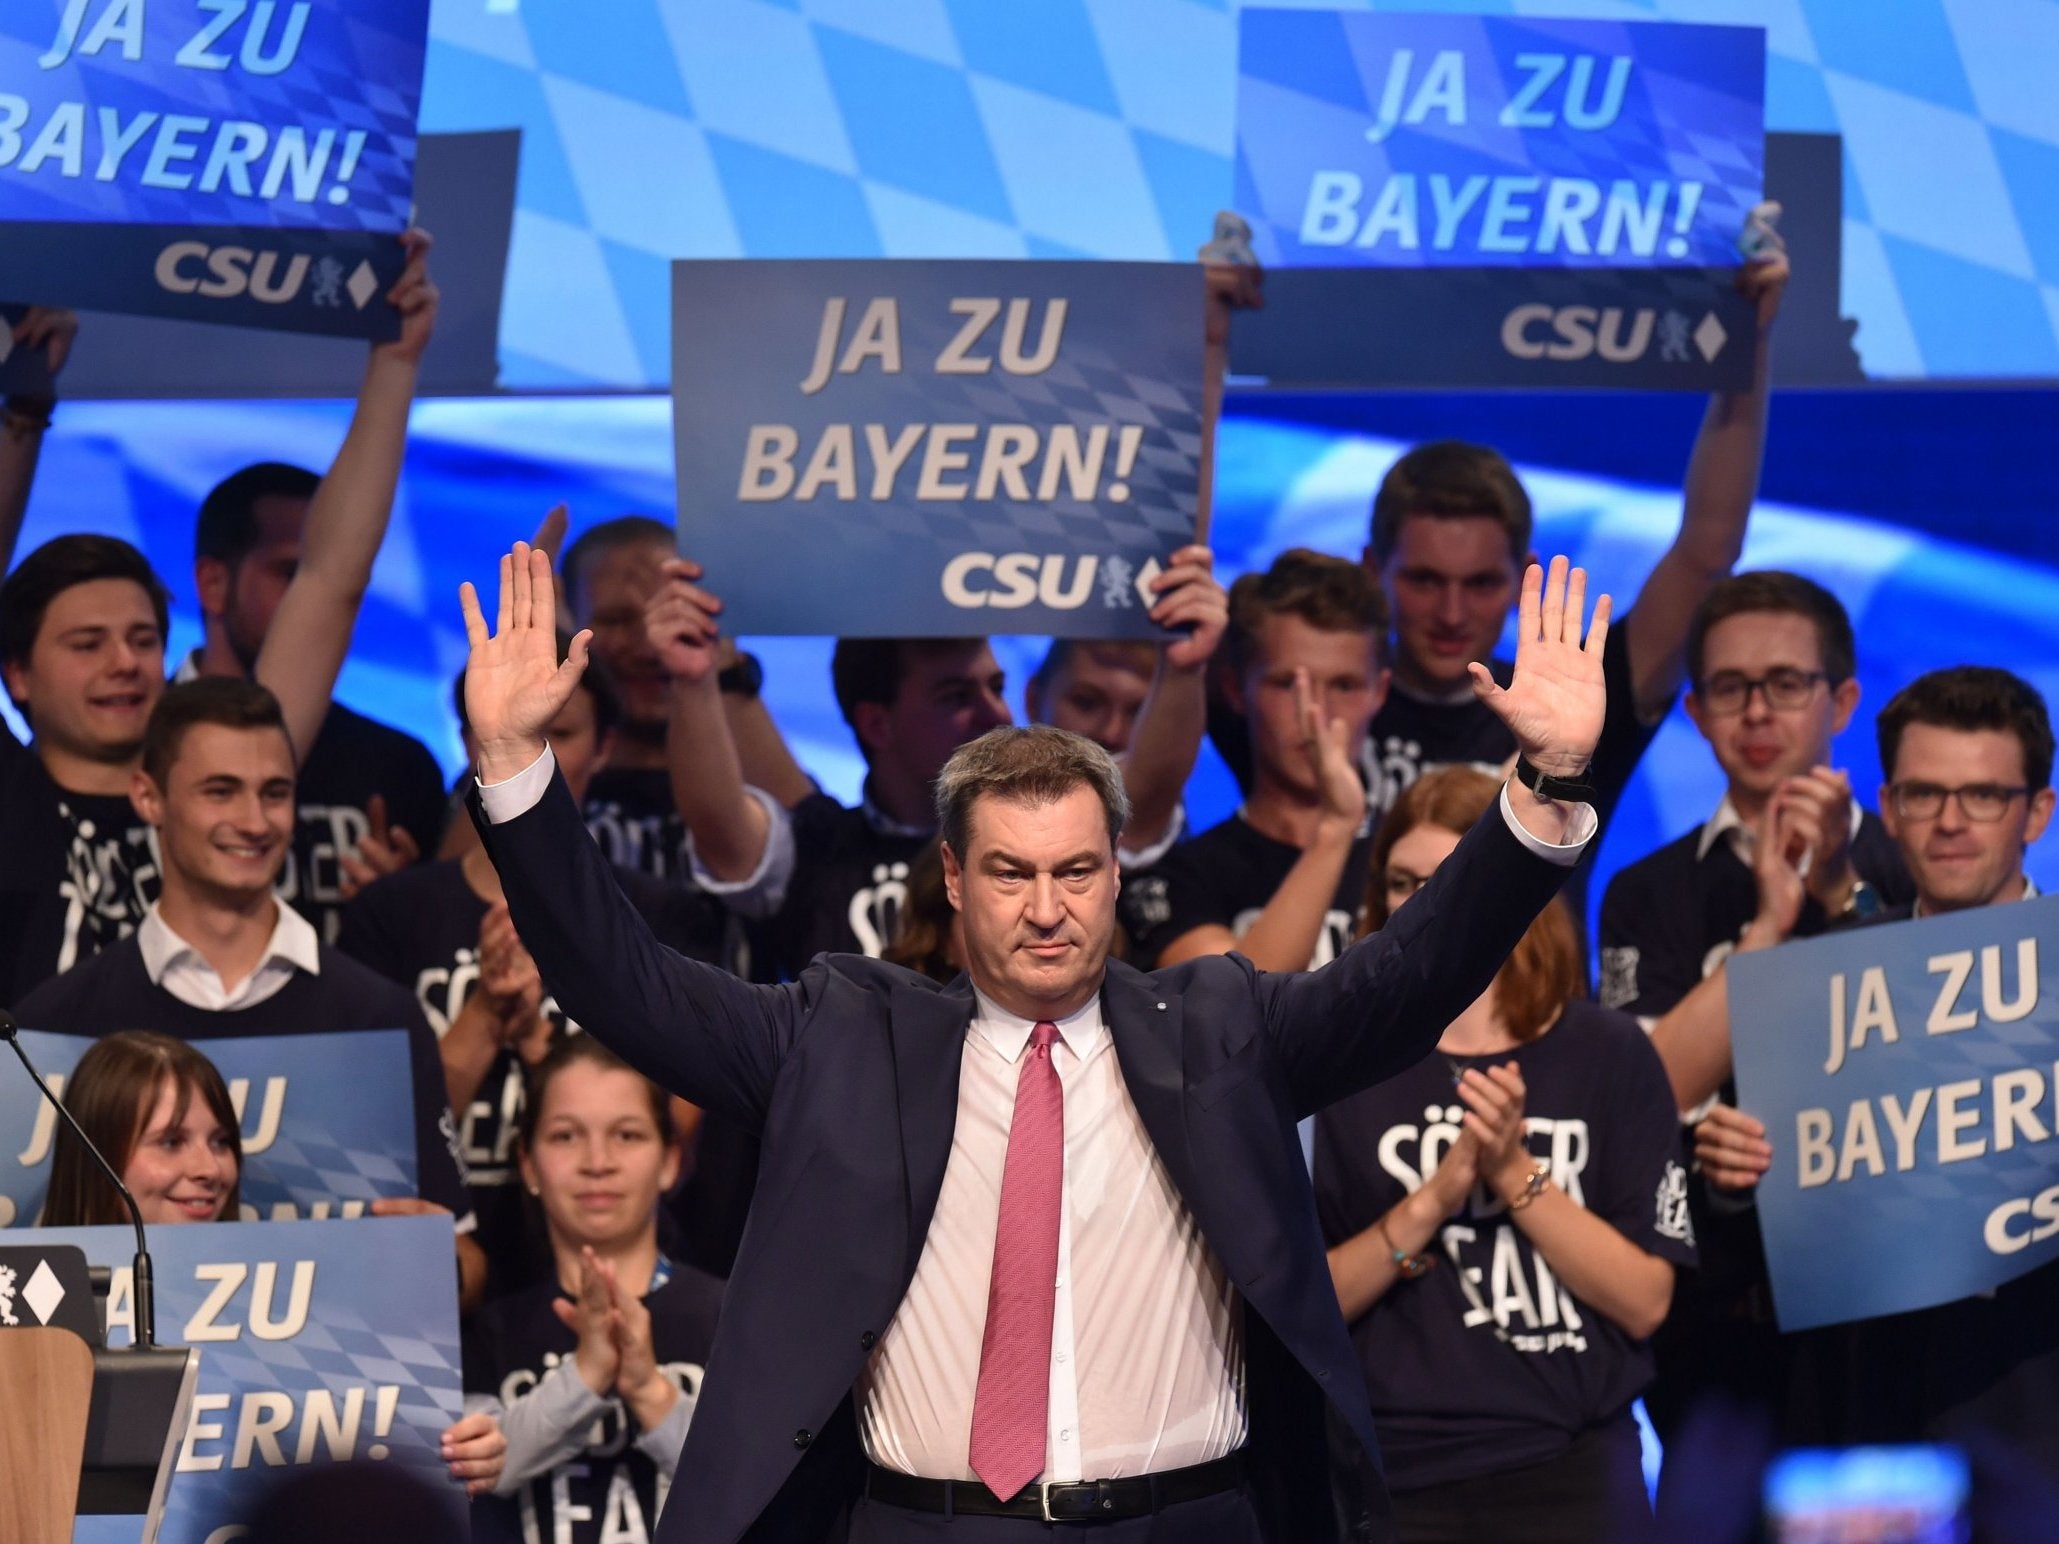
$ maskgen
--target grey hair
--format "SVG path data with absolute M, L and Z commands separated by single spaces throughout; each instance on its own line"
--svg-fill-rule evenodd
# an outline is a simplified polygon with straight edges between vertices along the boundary
M 1054 727 L 1040 725 L 997 728 L 957 748 L 941 772 L 935 784 L 935 809 L 941 838 L 961 860 L 966 856 L 972 807 L 984 795 L 1024 806 L 1054 802 L 1082 785 L 1091 789 L 1104 807 L 1112 851 L 1129 819 L 1130 806 L 1118 767 L 1105 749 L 1086 737 Z

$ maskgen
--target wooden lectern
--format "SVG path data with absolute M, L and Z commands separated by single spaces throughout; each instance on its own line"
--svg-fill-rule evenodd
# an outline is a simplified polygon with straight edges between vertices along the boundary
M 143 1513 L 145 1544 L 154 1542 L 177 1447 L 190 1407 L 198 1361 L 189 1349 L 109 1350 L 84 1254 L 71 1246 L 0 1247 L 0 1539 L 12 1544 L 71 1544 L 77 1512 Z

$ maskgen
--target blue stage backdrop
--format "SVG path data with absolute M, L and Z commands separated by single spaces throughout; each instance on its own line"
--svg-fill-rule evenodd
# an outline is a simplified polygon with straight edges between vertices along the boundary
M 1901 684 L 1925 669 L 1974 660 L 2009 664 L 2059 701 L 2059 573 L 2028 481 L 2006 482 L 2008 520 L 1990 510 L 1984 483 L 1959 483 L 1956 503 L 1907 508 L 1919 470 L 1900 463 L 1902 438 L 1856 410 L 1828 439 L 1788 429 L 1785 398 L 1775 404 L 1770 485 L 1796 480 L 1841 491 L 1839 507 L 1763 500 L 1754 517 L 1744 565 L 1798 568 L 1825 581 L 1853 611 L 1862 643 L 1862 708 L 1837 753 L 1867 796 L 1879 785 L 1871 715 Z M 349 703 L 423 736 L 454 776 L 459 758 L 448 688 L 465 652 L 454 595 L 462 579 L 487 579 L 496 550 L 529 533 L 548 504 L 567 501 L 576 527 L 633 510 L 666 517 L 674 507 L 670 402 L 656 397 L 425 403 L 416 410 L 405 480 L 340 689 Z M 346 416 L 338 405 L 76 404 L 64 405 L 47 449 L 22 549 L 67 530 L 104 530 L 140 543 L 175 589 L 174 649 L 197 643 L 191 567 L 192 512 L 214 481 L 247 461 L 282 458 L 321 468 L 334 453 Z M 1677 476 L 1692 434 L 1693 404 L 1639 408 L 1637 448 L 1581 447 L 1588 466 L 1632 458 L 1647 483 L 1554 468 L 1540 458 L 1566 408 L 1541 399 L 1496 405 L 1482 422 L 1464 398 L 1391 399 L 1369 406 L 1419 433 L 1471 433 L 1509 443 L 1539 509 L 1539 550 L 1570 552 L 1621 598 L 1632 594 L 1678 524 Z M 1353 554 L 1363 547 L 1371 494 L 1402 440 L 1267 417 L 1261 398 L 1237 401 L 1221 435 L 1213 544 L 1226 580 L 1297 544 Z M 1677 711 L 1665 724 L 1618 814 L 1601 857 L 1604 874 L 1705 819 L 1721 795 L 1720 776 L 1699 737 Z M 767 699 L 808 767 L 838 797 L 855 798 L 861 763 L 828 689 L 829 639 L 768 639 L 752 645 L 767 665 Z M 1959 422 L 1935 447 L 1935 466 L 1986 465 L 2011 422 L 2047 411 L 2036 398 L 1931 393 L 1909 407 L 1929 428 Z M 1237 795 L 1221 763 L 1205 749 L 1191 796 L 1196 821 L 1210 823 L 1233 809 Z M 996 640 L 1019 712 L 1021 684 L 1041 654 L 1041 639 Z M 2031 858 L 2040 885 L 2059 891 L 2059 841 L 2048 840 Z M 1837 416 L 1813 399 L 1795 407 L 1809 426 Z M 1969 546 L 1950 534 L 1962 530 L 1991 545 Z

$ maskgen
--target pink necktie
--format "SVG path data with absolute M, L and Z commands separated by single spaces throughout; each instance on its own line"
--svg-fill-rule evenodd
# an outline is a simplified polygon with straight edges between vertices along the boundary
M 1051 1056 L 1055 1024 L 1036 1023 L 1019 1077 L 1004 1165 L 996 1242 L 972 1421 L 969 1457 L 972 1469 L 1000 1500 L 1010 1499 L 1044 1469 L 1064 1153 L 1062 1089 Z

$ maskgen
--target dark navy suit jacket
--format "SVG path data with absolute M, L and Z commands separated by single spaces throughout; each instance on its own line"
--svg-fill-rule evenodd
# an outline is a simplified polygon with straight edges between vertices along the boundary
M 954 1130 L 962 1043 L 976 1004 L 965 977 L 945 988 L 902 968 L 859 956 L 820 956 L 790 985 L 756 986 L 663 949 L 618 888 L 559 777 L 540 804 L 504 825 L 480 824 L 520 934 L 566 1012 L 657 1083 L 762 1134 L 762 1167 L 697 1408 L 657 1534 L 661 1544 L 820 1540 L 862 1475 L 850 1389 L 910 1284 L 938 1198 Z M 1569 871 L 1527 851 L 1492 809 L 1390 924 L 1315 973 L 1260 973 L 1239 955 L 1210 957 L 1149 974 L 1110 961 L 1101 1003 L 1128 1091 L 1159 1156 L 1246 1304 L 1246 1379 L 1254 1492 L 1271 1538 L 1296 1543 L 1333 1536 L 1325 1431 L 1332 1413 L 1371 1455 L 1376 1447 L 1368 1401 L 1335 1299 L 1295 1122 L 1427 1055 L 1446 1025 L 1477 997 Z

